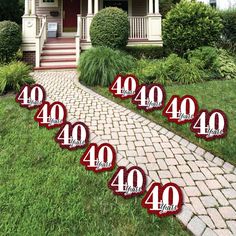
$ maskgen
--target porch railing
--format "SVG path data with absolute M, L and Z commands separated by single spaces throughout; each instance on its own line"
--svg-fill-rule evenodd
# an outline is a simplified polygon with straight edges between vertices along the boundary
M 147 17 L 139 17 L 131 16 L 133 17 L 129 17 L 130 31 L 129 39 L 130 39 L 138 40 L 147 39 Z M 87 38 L 86 31 L 87 33 L 86 17 L 82 17 L 81 24 L 81 38 L 82 40 L 86 40 Z
M 131 16 L 133 17 L 129 17 L 130 29 L 130 34 L 129 39 L 147 39 L 147 18 L 145 17 L 139 17 Z
M 47 38 L 47 21 L 46 16 L 44 16 L 40 18 L 42 19 L 40 21 L 39 19 L 40 25 L 40 31 L 38 35 L 37 33 L 36 40 L 36 67 L 39 67 L 40 65 L 40 58 L 43 46 Z

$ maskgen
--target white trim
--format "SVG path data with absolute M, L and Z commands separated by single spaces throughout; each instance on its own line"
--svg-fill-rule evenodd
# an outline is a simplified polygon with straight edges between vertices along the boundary
M 55 1 L 51 3 L 49 2 L 43 2 L 43 0 L 39 0 L 39 7 L 59 7 L 58 2 L 58 0 L 53 0 Z

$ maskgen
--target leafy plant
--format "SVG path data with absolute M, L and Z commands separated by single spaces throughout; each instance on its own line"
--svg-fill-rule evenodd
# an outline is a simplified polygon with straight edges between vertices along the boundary
M 15 91 L 19 91 L 22 85 L 23 86 L 25 84 L 30 84 L 34 83 L 34 81 L 31 76 L 30 74 L 31 70 L 30 66 L 27 65 L 22 62 L 13 62 L 9 64 L 1 67 L 0 70 L 0 79 L 1 83 L 0 87 L 1 87 L 1 94 L 4 90 L 7 91 L 11 90 Z M 2 84 L 6 86 L 1 86 Z
M 105 46 L 116 49 L 120 49 L 124 48 L 127 44 L 128 43 L 129 31 L 129 24 L 128 17 L 127 13 L 120 9 L 115 7 L 110 7 L 103 9 L 97 13 L 93 19 L 91 24 L 90 31 L 91 41 L 93 46 Z
M 125 53 L 118 50 L 114 50 L 110 48 L 104 47 L 96 47 L 98 48 L 93 48 L 85 52 L 81 56 L 80 61 L 78 69 L 80 73 L 80 81 L 85 83 L 86 85 L 93 86 L 99 85 L 104 87 L 110 85 L 114 79 L 117 74 L 125 74 L 129 71 L 131 71 L 135 64 L 135 59 L 131 56 L 130 56 Z
M 155 83 L 168 84 L 177 83 L 188 84 L 197 82 L 201 81 L 202 75 L 202 71 L 197 67 L 193 64 L 189 63 L 184 59 L 175 54 L 171 54 L 170 56 L 164 59 L 160 60 L 146 60 L 142 59 L 137 63 L 137 67 L 133 73 L 142 81 L 140 82 L 148 83 L 157 82 Z
M 195 49 L 201 46 L 206 46 L 211 45 L 219 39 L 221 35 L 222 25 L 220 16 L 218 11 L 209 6 L 205 4 L 193 1 L 183 0 L 170 10 L 165 19 L 163 25 L 163 36 L 164 44 L 173 52 L 182 55 L 189 50 Z
M 190 63 L 194 64 L 195 66 L 204 71 L 203 76 L 204 80 L 214 79 L 218 77 L 219 75 L 217 71 L 217 67 L 216 63 L 215 63 L 219 55 L 219 50 L 216 48 L 207 46 L 205 47 L 201 47 L 192 51 L 190 51 L 187 53 L 187 57 Z
M 220 78 L 229 79 L 235 79 L 236 77 L 236 65 L 234 61 L 233 57 L 230 56 L 226 50 L 220 49 L 219 50 L 219 55 L 215 63 L 215 67 L 217 68 L 217 72 L 218 72 Z
M 138 61 L 135 68 L 132 72 L 129 73 L 134 74 L 140 81 L 140 83 L 149 83 L 153 82 L 156 78 L 156 73 L 158 66 L 158 61 L 156 60 L 152 60 L 142 59 Z
M 21 45 L 22 39 L 20 26 L 15 23 L 10 21 L 2 21 L 4 22 L 0 22 L 0 61 L 3 62 L 8 62 L 12 60 L 14 58 L 18 51 Z
M 223 49 L 219 49 L 211 47 L 202 47 L 195 50 L 188 52 L 188 60 L 193 64 L 200 69 L 204 71 L 203 76 L 205 80 L 222 78 L 225 79 L 231 79 L 236 77 L 236 65 L 233 57 L 229 55 L 227 51 Z

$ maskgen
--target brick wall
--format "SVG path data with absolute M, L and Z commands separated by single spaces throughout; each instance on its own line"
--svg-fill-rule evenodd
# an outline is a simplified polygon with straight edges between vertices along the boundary
M 35 51 L 24 51 L 23 54 L 23 61 L 27 63 L 28 64 L 35 66 Z

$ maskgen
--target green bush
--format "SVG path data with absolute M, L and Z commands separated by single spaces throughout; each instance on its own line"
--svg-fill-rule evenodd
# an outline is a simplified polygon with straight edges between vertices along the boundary
M 128 17 L 127 13 L 120 9 L 115 7 L 108 7 L 98 12 L 93 19 L 91 24 L 90 31 L 91 41 L 93 46 L 104 46 L 109 47 L 115 49 L 120 49 L 124 48 L 127 44 L 128 43 L 129 31 L 129 24 Z
M 3 62 L 8 62 L 15 57 L 15 56 L 19 49 L 21 45 L 22 39 L 21 34 L 21 30 L 19 26 L 15 23 L 10 21 L 2 21 L 4 22 L 0 22 L 0 61 Z
M 203 79 L 206 80 L 214 79 L 218 77 L 219 75 L 217 71 L 217 68 L 216 61 L 219 55 L 219 50 L 216 48 L 207 46 L 205 47 L 201 47 L 192 51 L 189 51 L 187 55 L 187 57 L 190 62 L 191 63 L 195 65 L 200 69 L 204 71 L 203 75 Z
M 11 62 L 10 64 L 0 67 L 0 92 L 1 94 L 4 92 L 11 90 L 18 92 L 23 85 L 26 84 L 30 84 L 34 83 L 34 81 L 31 76 L 30 74 L 31 70 L 30 66 L 27 65 L 22 62 Z
M 160 65 L 161 60 L 154 60 L 142 59 L 137 62 L 136 66 L 133 71 L 130 72 L 130 74 L 135 74 L 138 79 L 139 79 L 140 83 L 152 83 L 156 78 L 156 73 L 158 69 L 159 63 Z
M 78 69 L 80 73 L 80 81 L 84 83 L 89 86 L 95 86 L 99 85 L 104 87 L 110 85 L 114 79 L 117 74 L 125 74 L 132 69 L 135 65 L 135 60 L 133 57 L 126 54 L 118 50 L 114 50 L 110 48 L 104 47 L 96 47 L 98 48 L 93 48 L 85 52 L 81 56 L 80 61 Z
M 204 80 L 217 79 L 232 79 L 236 77 L 236 65 L 233 57 L 229 55 L 229 54 L 226 50 L 214 48 L 212 47 L 201 47 L 197 49 L 189 52 L 188 53 L 188 59 L 191 63 L 195 65 L 200 69 L 204 71 L 203 76 Z
M 126 47 L 126 51 L 131 55 L 137 59 L 143 59 L 141 58 L 152 59 L 156 59 L 163 58 L 164 54 L 164 48 L 159 46 L 128 46 L 130 47 Z
M 236 51 L 236 9 L 229 9 L 231 10 L 223 11 L 221 12 L 221 16 L 223 24 L 223 36 L 221 41 L 221 45 L 228 48 L 234 50 L 232 51 Z
M 155 82 L 163 84 L 173 84 L 171 83 L 188 84 L 193 83 L 201 81 L 202 77 L 202 71 L 197 67 L 193 64 L 187 62 L 189 61 L 179 57 L 175 54 L 171 54 L 170 56 L 164 59 L 160 60 L 140 60 L 137 64 L 137 68 L 133 73 L 139 78 L 141 82 L 147 83 L 151 83 Z
M 167 15 L 164 21 L 163 26 L 163 36 L 164 44 L 171 50 L 179 55 L 182 55 L 189 50 L 195 49 L 201 46 L 207 46 L 212 44 L 220 38 L 223 25 L 222 25 L 220 16 L 218 11 L 209 6 L 205 4 L 193 1 L 183 0 L 173 8 L 171 10 Z

